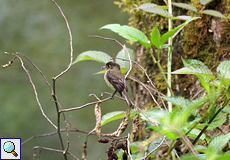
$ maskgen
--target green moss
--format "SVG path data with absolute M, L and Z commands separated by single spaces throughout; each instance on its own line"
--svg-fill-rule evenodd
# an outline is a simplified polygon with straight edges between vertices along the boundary
M 220 1 L 216 0 L 212 2 L 206 6 L 201 5 L 198 0 L 177 0 L 177 2 L 189 3 L 195 7 L 199 10 L 206 9 L 211 9 L 219 11 L 227 17 L 229 17 L 229 19 L 222 19 L 215 17 L 203 14 L 196 13 L 191 11 L 188 12 L 185 10 L 173 7 L 173 15 L 189 15 L 193 17 L 198 16 L 202 18 L 189 23 L 178 36 L 174 38 L 174 42 L 173 43 L 174 47 L 173 56 L 174 63 L 171 69 L 175 70 L 184 67 L 180 59 L 181 56 L 186 59 L 197 59 L 203 62 L 215 73 L 216 69 L 220 62 L 226 59 L 229 59 L 230 44 L 230 1 L 226 0 Z M 125 12 L 130 13 L 129 25 L 139 29 L 146 33 L 147 33 L 143 24 L 141 13 L 143 14 L 144 20 L 147 24 L 148 32 L 151 33 L 153 29 L 156 25 L 162 34 L 166 32 L 168 28 L 168 19 L 155 14 L 149 13 L 144 12 L 136 8 L 144 3 L 154 3 L 160 5 L 164 5 L 162 0 L 122 0 L 114 2 Z M 156 65 L 151 62 L 151 56 L 146 51 L 144 60 L 137 62 L 147 70 L 147 72 L 151 79 L 153 79 L 156 87 L 161 93 L 166 93 L 166 85 Z M 188 88 L 197 80 L 193 77 L 184 75 L 178 75 L 179 78 L 176 81 L 173 77 L 172 84 L 179 83 L 181 93 L 178 94 L 187 98 L 192 96 Z M 214 32 L 211 32 L 214 22 L 222 25 L 216 29 L 220 29 L 221 35 L 221 39 L 214 40 Z M 167 67 L 167 51 L 166 49 L 162 55 L 161 53 L 161 64 L 165 72 Z M 180 21 L 173 21 L 174 27 L 182 23 Z M 140 75 L 134 73 L 136 76 L 145 79 Z M 140 46 L 137 50 L 141 48 Z M 147 83 L 143 81 L 141 82 Z
M 212 29 L 214 21 L 218 21 L 219 18 L 203 14 L 198 14 L 190 12 L 191 17 L 192 16 L 198 16 L 202 17 L 202 18 L 193 22 L 189 25 L 187 27 L 185 32 L 184 33 L 184 37 L 182 41 L 181 41 L 186 58 L 197 59 L 201 60 L 202 61 L 210 68 L 211 68 L 215 69 L 218 64 L 225 59 L 224 57 L 229 50 L 230 38 L 229 27 L 230 29 L 230 20 L 228 19 L 221 19 L 221 28 L 222 29 L 218 28 L 221 32 L 222 38 L 224 39 L 220 39 L 220 42 L 216 42 L 213 38 L 213 32 L 210 32 Z M 224 0 L 224 7 L 218 2 L 214 1 L 208 5 L 205 9 L 210 9 L 217 10 L 221 8 L 226 8 L 221 10 L 223 14 L 227 17 L 230 16 L 230 3 L 228 0 Z M 202 7 L 197 0 L 192 0 L 191 4 L 197 8 L 202 10 Z

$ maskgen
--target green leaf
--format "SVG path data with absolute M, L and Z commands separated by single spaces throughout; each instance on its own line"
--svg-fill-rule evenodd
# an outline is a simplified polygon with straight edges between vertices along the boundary
M 142 120 L 149 121 L 159 123 L 160 119 L 166 116 L 167 114 L 167 112 L 162 110 L 155 109 L 151 109 L 149 110 L 148 110 L 142 113 L 140 113 L 140 118 L 141 116 Z M 148 119 L 146 117 L 147 115 Z
M 101 126 L 102 126 L 110 122 L 115 120 L 122 119 L 125 117 L 125 113 L 127 112 L 123 111 L 113 111 L 115 112 L 110 112 L 102 116 L 101 121 Z
M 222 110 L 215 118 L 212 122 L 208 127 L 207 130 L 210 130 L 215 128 L 221 125 L 225 122 L 226 122 L 226 117 L 223 113 Z M 217 107 L 215 107 L 212 112 L 208 114 L 207 118 L 205 119 L 204 123 L 208 123 L 208 121 L 212 118 L 219 108 Z
M 227 107 L 227 106 L 221 110 L 224 112 L 229 113 L 230 113 L 230 107 Z
M 151 44 L 150 44 L 146 35 L 141 31 L 135 28 L 125 25 L 121 26 L 120 24 L 109 24 L 107 25 L 106 25 L 100 28 L 101 29 L 109 29 L 114 32 L 125 38 L 134 42 L 138 41 L 147 48 L 150 48 Z
M 129 69 L 130 67 L 130 62 L 128 61 L 124 61 L 120 59 L 115 59 L 115 62 L 119 64 L 122 69 L 123 67 L 123 72 L 121 73 L 125 74 Z M 116 58 L 129 59 L 128 56 L 128 55 L 124 49 L 123 49 L 117 54 Z M 125 47 L 127 46 L 124 46 L 129 53 L 131 60 L 134 60 L 135 58 L 135 52 L 131 49 Z
M 217 68 L 217 72 L 219 77 L 221 77 L 218 79 L 223 79 L 223 85 L 226 87 L 230 85 L 230 60 L 226 60 L 226 61 L 221 62 Z
M 184 60 L 182 59 L 185 66 L 186 67 L 184 67 L 173 72 L 171 73 L 174 74 L 190 74 L 203 76 L 209 79 L 210 80 L 216 79 L 215 78 L 215 77 L 205 64 L 204 65 L 201 61 L 195 60 Z
M 213 80 L 215 81 L 211 81 L 210 84 L 216 87 L 220 86 L 221 82 L 220 80 Z M 224 88 L 224 85 L 223 86 Z
M 145 3 L 141 5 L 137 8 L 144 10 L 142 11 L 144 11 L 152 13 L 159 14 L 159 15 L 169 18 L 174 16 L 172 15 L 168 12 L 168 11 L 164 9 L 166 7 L 159 6 L 153 3 Z
M 205 152 L 207 148 L 205 146 L 199 145 L 194 145 L 194 147 L 197 151 L 201 152 Z
M 200 134 L 201 130 L 194 128 L 188 133 L 187 137 L 188 136 L 195 138 Z M 206 139 L 205 138 L 205 134 L 202 134 L 200 138 L 202 140 Z
M 204 66 L 206 65 L 202 62 L 198 60 L 194 59 L 183 59 L 181 56 L 182 61 L 184 66 L 186 67 L 192 64 L 197 64 L 204 65 Z
M 208 97 L 203 97 L 200 99 L 193 100 L 192 103 L 182 110 L 180 113 L 181 119 L 180 117 L 180 122 L 182 125 L 185 124 L 192 111 L 193 110 L 194 110 L 200 107 L 206 103 L 210 100 L 210 97 L 206 96 Z
M 153 29 L 151 37 L 151 41 L 155 47 L 156 46 L 158 48 L 160 48 L 160 42 L 161 36 L 159 31 L 157 27 L 157 26 Z
M 174 49 L 173 46 L 168 44 L 164 44 L 161 48 L 163 49 L 164 48 L 171 48 L 172 51 Z
M 193 6 L 189 4 L 185 3 L 182 3 L 172 2 L 172 5 L 185 9 L 192 11 L 197 12 L 197 9 Z
M 167 41 L 169 37 L 173 36 L 177 31 L 186 25 L 190 22 L 196 19 L 201 18 L 199 17 L 194 17 L 192 18 L 187 20 L 182 24 L 173 29 L 174 30 L 169 31 L 162 35 L 160 42 L 160 46 L 161 46 Z
M 200 0 L 200 3 L 203 5 L 205 5 L 213 1 L 214 0 Z
M 225 144 L 229 141 L 230 137 L 230 133 L 228 133 L 228 134 L 216 136 L 217 137 L 212 138 L 208 146 L 208 148 L 213 148 L 214 151 L 215 149 L 218 153 L 219 150 L 219 153 L 224 145 L 225 147 Z
M 113 111 L 115 112 L 110 112 L 102 116 L 101 121 L 101 126 L 102 126 L 112 121 L 120 119 L 123 119 L 125 116 L 126 111 Z M 132 117 L 136 115 L 137 113 L 136 111 L 132 110 L 131 109 L 130 116 L 131 117 Z
M 176 105 L 182 107 L 180 108 L 185 108 L 186 107 L 192 103 L 190 100 L 186 99 L 183 97 L 161 97 L 164 99 Z
M 103 52 L 99 51 L 88 51 L 84 52 L 78 55 L 76 59 L 73 63 L 74 64 L 81 61 L 90 60 L 97 61 L 99 62 L 106 63 L 110 61 L 111 57 L 107 54 Z
M 181 15 L 182 16 L 177 16 L 178 19 L 185 20 L 191 19 L 191 16 Z
M 219 157 L 215 157 L 215 160 L 229 160 L 230 158 L 230 152 L 228 152 L 230 151 L 226 152 L 223 154 L 217 156 Z
M 202 10 L 204 11 L 199 11 L 199 13 L 201 13 L 213 16 L 222 18 L 226 18 L 226 16 L 225 16 L 219 12 L 214 10 Z
M 141 142 L 137 141 L 135 142 L 130 143 L 130 146 L 129 146 L 133 154 L 134 153 L 139 151 L 139 144 L 140 146 Z
M 184 154 L 186 155 L 182 155 L 180 159 L 181 160 L 208 160 L 206 158 L 206 154 L 199 154 L 195 156 L 191 154 Z
M 210 82 L 208 78 L 204 77 L 205 76 L 196 75 L 199 79 L 202 85 L 205 89 L 208 94 L 210 94 L 210 86 L 209 82 Z

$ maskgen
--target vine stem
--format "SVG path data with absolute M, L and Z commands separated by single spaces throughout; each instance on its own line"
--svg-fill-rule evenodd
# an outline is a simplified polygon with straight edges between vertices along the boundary
M 170 90 L 171 88 L 171 73 L 172 57 L 172 51 L 171 47 L 169 47 L 168 48 L 168 65 L 167 74 L 168 72 L 167 77 L 167 84 L 169 85 L 167 89 L 167 96 L 170 97 L 172 96 L 172 94 Z M 168 0 L 168 8 L 169 14 L 172 14 L 172 5 L 171 0 Z M 168 31 L 171 31 L 172 29 L 172 21 L 170 17 L 168 20 Z M 172 112 L 172 103 L 168 101 L 168 108 L 169 112 Z M 172 46 L 172 38 L 171 36 L 168 40 L 168 42 L 169 46 Z

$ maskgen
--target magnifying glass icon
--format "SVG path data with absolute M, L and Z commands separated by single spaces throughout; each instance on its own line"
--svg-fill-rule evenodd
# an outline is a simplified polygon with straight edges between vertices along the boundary
M 15 151 L 15 146 L 13 142 L 9 141 L 8 141 L 4 143 L 3 147 L 4 151 L 8 153 L 12 153 L 16 158 L 18 155 Z

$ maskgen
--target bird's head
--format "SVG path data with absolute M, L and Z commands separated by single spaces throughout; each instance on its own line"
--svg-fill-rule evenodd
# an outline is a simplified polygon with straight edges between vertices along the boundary
M 112 69 L 119 69 L 120 71 L 120 65 L 114 62 L 107 62 L 109 63 L 105 63 L 107 64 L 101 68 L 103 69 L 107 69 L 105 70 Z

